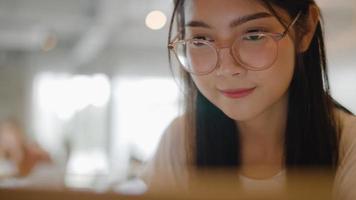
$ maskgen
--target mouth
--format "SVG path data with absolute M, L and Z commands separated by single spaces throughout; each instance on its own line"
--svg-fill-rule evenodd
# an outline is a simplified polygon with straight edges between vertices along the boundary
M 229 98 L 231 98 L 236 99 L 245 97 L 251 94 L 256 88 L 256 87 L 252 88 L 247 88 L 235 89 L 219 90 L 223 95 Z

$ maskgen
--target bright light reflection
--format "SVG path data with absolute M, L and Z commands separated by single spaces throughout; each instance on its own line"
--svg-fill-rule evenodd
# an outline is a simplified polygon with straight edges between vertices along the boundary
M 111 88 L 109 80 L 105 75 L 97 74 L 99 75 L 94 75 L 90 84 L 90 87 L 92 91 L 95 91 L 95 93 L 91 92 L 89 97 L 92 101 L 91 100 L 91 105 L 98 107 L 102 107 L 106 105 L 109 100 L 111 92 Z
M 131 153 L 135 153 L 145 160 L 152 156 L 158 144 L 160 138 L 165 129 L 168 125 L 178 114 L 178 88 L 175 82 L 170 78 L 126 78 L 118 80 L 115 91 L 115 102 L 118 105 L 116 111 L 118 116 L 117 123 L 117 132 L 120 136 L 121 142 L 126 141 L 130 149 Z
M 104 176 L 108 174 L 109 170 L 108 161 L 106 156 L 104 152 L 98 149 L 99 150 L 81 151 L 74 151 L 70 158 L 68 162 L 67 168 L 66 185 L 70 187 L 81 188 L 90 187 L 94 186 L 96 180 L 100 175 Z
M 104 107 L 108 102 L 111 95 L 111 86 L 108 77 L 102 74 L 97 74 L 92 76 L 80 75 L 72 76 L 72 77 L 61 75 L 63 76 L 48 74 L 44 74 L 38 78 L 38 100 L 41 109 L 55 113 L 60 118 L 64 120 L 71 118 L 75 113 L 89 106 Z

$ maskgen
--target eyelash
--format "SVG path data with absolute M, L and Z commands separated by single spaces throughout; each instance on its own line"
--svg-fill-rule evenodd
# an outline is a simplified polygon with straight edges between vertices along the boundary
M 245 31 L 244 30 L 242 35 L 250 33 L 264 33 L 269 32 L 267 28 L 261 27 L 257 27 L 253 28 L 250 28 Z M 198 35 L 193 35 L 192 39 L 204 40 L 205 41 L 214 42 L 215 40 L 210 37 L 206 35 L 202 35 L 196 34 Z
M 211 42 L 215 41 L 208 36 L 200 35 L 195 35 L 197 36 L 193 36 L 192 39 L 203 40 Z

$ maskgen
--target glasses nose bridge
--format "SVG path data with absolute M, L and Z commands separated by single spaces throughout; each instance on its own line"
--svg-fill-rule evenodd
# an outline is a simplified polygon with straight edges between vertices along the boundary
M 233 44 L 225 44 L 227 45 L 215 46 L 215 47 L 219 53 L 221 50 L 227 49 L 231 49 L 229 50 L 231 51 Z
M 242 70 L 246 70 L 241 68 L 244 68 L 240 63 L 238 59 L 233 52 L 234 45 L 235 43 L 232 44 L 218 47 L 215 47 L 217 51 L 218 57 L 216 68 L 217 68 L 217 73 L 221 75 L 222 74 L 226 74 L 224 75 L 231 74 L 238 74 L 242 73 Z
M 215 47 L 218 55 L 218 64 L 220 64 L 222 59 L 224 59 L 224 58 L 221 53 L 224 51 L 222 50 L 228 50 L 228 54 L 229 53 L 231 58 L 236 62 L 237 62 L 237 61 L 233 53 L 233 44 L 229 44 L 231 45 L 226 45 L 219 47 Z

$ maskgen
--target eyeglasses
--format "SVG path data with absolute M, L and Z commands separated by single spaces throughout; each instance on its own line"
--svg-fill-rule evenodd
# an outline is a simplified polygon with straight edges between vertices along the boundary
M 272 66 L 278 57 L 279 41 L 286 36 L 290 28 L 297 22 L 301 15 L 300 11 L 295 18 L 286 28 L 284 32 L 280 33 L 258 32 L 253 32 L 245 34 L 237 38 L 230 47 L 230 52 L 234 59 L 238 63 L 243 67 L 249 70 L 258 71 L 264 70 Z M 218 67 L 220 62 L 219 55 L 222 48 L 218 48 L 211 42 L 207 40 L 194 38 L 192 39 L 180 40 L 178 34 L 172 42 L 168 44 L 168 48 L 173 51 L 180 64 L 186 71 L 195 75 L 205 75 L 210 73 Z

